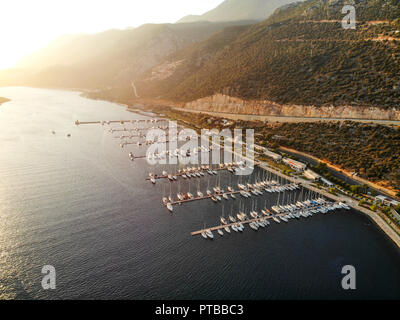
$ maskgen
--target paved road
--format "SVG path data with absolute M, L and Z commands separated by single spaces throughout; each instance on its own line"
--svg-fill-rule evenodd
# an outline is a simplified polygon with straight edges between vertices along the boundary
M 195 110 L 191 109 L 174 107 L 176 110 L 185 112 L 200 113 L 212 115 L 212 116 L 234 120 L 257 121 L 282 122 L 307 122 L 330 121 L 351 121 L 367 123 L 373 123 L 385 125 L 400 125 L 400 121 L 392 120 L 357 119 L 349 118 L 333 118 L 311 117 L 304 117 L 282 116 L 261 115 L 243 114 L 236 114 L 220 112 L 204 111 Z

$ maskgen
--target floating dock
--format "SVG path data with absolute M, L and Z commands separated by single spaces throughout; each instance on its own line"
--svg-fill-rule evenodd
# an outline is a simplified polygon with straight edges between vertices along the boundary
M 224 227 L 230 227 L 239 224 L 249 224 L 249 223 L 261 221 L 267 219 L 273 219 L 273 216 L 265 216 L 263 217 L 256 218 L 254 219 L 250 219 L 243 221 L 238 221 L 234 223 L 230 223 L 225 225 L 221 225 L 204 229 L 192 232 L 191 231 L 191 236 L 202 235 L 200 234 L 208 230 L 212 231 L 216 231 L 222 229 L 226 228 Z M 280 214 L 278 215 L 274 215 L 277 217 L 283 216 L 287 214 Z

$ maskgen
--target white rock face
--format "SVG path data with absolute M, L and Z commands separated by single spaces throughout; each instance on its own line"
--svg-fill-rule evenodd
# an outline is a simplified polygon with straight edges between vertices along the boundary
M 360 119 L 393 120 L 400 120 L 400 107 L 387 109 L 375 107 L 336 106 L 326 106 L 318 107 L 314 106 L 292 105 L 283 105 L 267 100 L 245 100 L 221 94 L 215 95 L 199 99 L 185 104 L 185 108 L 199 111 L 220 112 L 241 114 L 256 115 L 282 116 L 305 117 L 339 118 Z

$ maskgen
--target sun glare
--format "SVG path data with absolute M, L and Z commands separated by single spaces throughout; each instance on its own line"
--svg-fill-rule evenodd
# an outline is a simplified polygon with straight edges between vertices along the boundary
M 1 41 L 0 60 L 0 69 L 10 68 L 16 65 L 19 60 L 41 48 L 51 41 L 64 34 L 85 33 L 92 33 L 99 32 L 109 29 L 135 27 L 145 23 L 160 23 L 175 22 L 184 16 L 190 14 L 201 14 L 211 9 L 223 1 L 221 0 L 171 0 L 167 1 L 161 0 L 84 0 L 38 0 L 34 1 L 28 0 L 1 0 L 0 5 L 1 18 L 0 23 L 0 37 Z

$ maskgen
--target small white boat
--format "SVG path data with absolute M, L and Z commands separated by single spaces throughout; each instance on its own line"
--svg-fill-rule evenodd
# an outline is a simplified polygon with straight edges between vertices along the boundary
M 235 230 L 233 231 L 238 232 L 239 231 L 235 225 L 233 225 L 231 226 L 232 230 Z
M 211 239 L 214 239 L 214 236 L 211 230 L 209 229 L 207 230 L 206 231 L 207 236 Z
M 259 216 L 258 215 L 257 212 L 253 211 L 251 213 L 250 211 L 250 216 L 255 219 Z
M 229 217 L 229 221 L 233 223 L 237 222 L 236 221 L 236 219 L 232 216 L 230 215 Z
M 258 227 L 253 223 L 251 223 L 249 224 L 250 228 L 251 228 L 256 231 L 258 230 Z
M 280 223 L 280 221 L 277 217 L 273 216 L 273 220 L 278 223 Z
M 201 233 L 201 234 L 204 239 L 207 239 L 208 238 L 206 233 L 204 232 Z
M 173 207 L 171 203 L 167 203 L 167 209 L 171 212 L 173 212 Z
M 221 229 L 217 229 L 219 230 L 217 231 L 220 236 L 223 236 L 223 231 Z
M 224 230 L 228 233 L 230 233 L 230 229 L 229 226 L 225 226 Z
M 284 216 L 280 216 L 280 219 L 283 221 L 287 223 L 288 221 L 288 219 Z
M 154 177 L 151 177 L 150 180 L 152 184 L 156 184 L 156 181 Z

